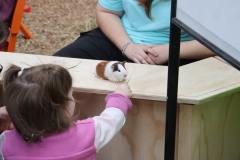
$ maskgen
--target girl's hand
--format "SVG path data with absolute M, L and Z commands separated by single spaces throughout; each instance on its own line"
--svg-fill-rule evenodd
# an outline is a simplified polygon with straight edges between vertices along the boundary
M 0 133 L 6 130 L 9 130 L 14 128 L 9 116 L 6 110 L 6 109 L 5 105 L 4 107 L 0 107 Z
M 125 83 L 120 85 L 116 88 L 116 89 L 114 93 L 118 93 L 130 98 L 132 96 L 132 92 L 129 85 Z
M 130 59 L 136 63 L 143 64 L 156 64 L 152 59 L 151 57 L 155 57 L 159 55 L 155 52 L 156 51 L 152 49 L 153 45 L 150 46 L 141 44 L 136 44 L 130 43 L 132 44 L 129 44 L 125 50 L 124 54 Z
M 152 48 L 151 49 L 155 52 L 153 53 L 157 53 L 158 56 L 153 56 L 152 53 L 150 55 L 151 50 L 149 50 L 149 56 L 155 64 L 163 64 L 167 62 L 168 61 L 169 53 L 169 44 L 166 44 L 162 45 L 152 46 Z

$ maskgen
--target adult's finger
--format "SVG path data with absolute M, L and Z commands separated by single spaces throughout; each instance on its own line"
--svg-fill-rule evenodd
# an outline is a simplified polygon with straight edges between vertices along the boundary
M 151 65 L 155 64 L 153 60 L 152 61 L 151 57 L 148 57 L 150 56 L 146 53 L 143 53 L 139 56 L 141 56 L 140 59 L 141 59 L 140 62 L 144 64 L 153 64 Z
M 149 54 L 154 55 L 152 56 L 157 57 L 158 55 L 158 53 L 154 50 L 151 48 L 146 48 L 146 52 Z
M 148 64 L 155 65 L 157 64 L 155 63 L 149 56 L 146 60 Z
M 148 57 L 146 56 L 139 55 L 138 57 L 138 61 L 142 64 L 148 64 L 148 63 L 145 59 L 145 57 Z
M 137 58 L 133 58 L 133 61 L 138 64 L 141 64 Z

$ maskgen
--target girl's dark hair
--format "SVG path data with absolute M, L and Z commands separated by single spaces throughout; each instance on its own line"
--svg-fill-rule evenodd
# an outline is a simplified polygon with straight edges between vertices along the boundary
M 152 20 L 153 19 L 151 15 L 151 7 L 153 0 L 138 0 L 140 6 L 142 6 L 145 10 L 146 15 Z M 170 1 L 168 0 L 160 0 L 163 1 Z
M 10 68 L 5 71 L 3 78 L 4 97 L 5 101 L 6 108 L 13 123 L 15 128 L 19 133 L 25 141 L 31 141 L 36 142 L 41 140 L 42 135 L 60 132 L 66 130 L 71 124 L 71 120 L 67 114 L 68 108 L 68 104 L 71 99 L 69 98 L 68 94 L 72 86 L 72 79 L 68 71 L 64 68 L 58 65 L 50 64 L 44 64 L 37 66 L 27 68 L 22 71 L 21 72 L 21 68 L 15 65 L 10 66 Z

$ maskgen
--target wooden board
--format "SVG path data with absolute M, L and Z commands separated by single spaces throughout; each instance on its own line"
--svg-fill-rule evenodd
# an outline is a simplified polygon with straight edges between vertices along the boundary
M 203 104 L 191 106 L 192 105 L 180 105 L 178 114 L 179 112 L 178 126 L 179 130 L 177 132 L 178 137 L 177 141 L 178 153 L 178 159 L 181 160 L 240 160 L 240 124 L 239 126 L 240 118 L 239 114 L 240 112 L 240 92 L 239 92 L 221 98 L 216 100 L 213 100 Z
M 221 60 L 216 58 L 208 58 L 203 60 L 180 67 L 179 76 L 178 103 L 194 104 L 198 104 L 206 102 L 212 99 L 218 98 L 227 94 L 238 92 L 240 89 L 240 72 Z M 73 86 L 75 91 L 90 93 L 107 94 L 113 92 L 119 84 L 100 79 L 95 76 L 95 66 L 101 61 L 70 58 L 66 58 L 49 56 L 37 55 L 0 52 L 1 57 L 0 62 L 4 67 L 4 71 L 10 64 L 15 64 L 22 67 L 28 67 L 40 64 L 51 63 L 62 65 L 68 69 L 73 78 Z M 128 71 L 128 75 L 125 82 L 129 84 L 133 92 L 132 98 L 139 99 L 162 101 L 166 101 L 167 83 L 167 76 L 168 68 L 165 66 L 147 65 L 131 63 L 127 63 L 126 67 Z M 2 74 L 0 74 L 0 84 L 2 79 Z

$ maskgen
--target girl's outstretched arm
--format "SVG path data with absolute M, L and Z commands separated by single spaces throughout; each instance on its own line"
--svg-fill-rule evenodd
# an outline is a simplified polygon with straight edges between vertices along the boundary
M 132 104 L 129 98 L 127 98 L 131 96 L 131 91 L 128 85 L 124 84 L 125 85 L 121 85 L 116 89 L 115 93 L 110 94 L 105 98 L 106 104 L 107 102 L 106 107 L 104 111 L 102 112 L 100 116 L 97 116 L 93 117 L 93 118 L 95 125 L 95 139 L 94 144 L 96 148 L 97 152 L 111 140 L 119 131 L 123 126 L 125 122 L 125 117 L 128 111 L 132 108 Z

